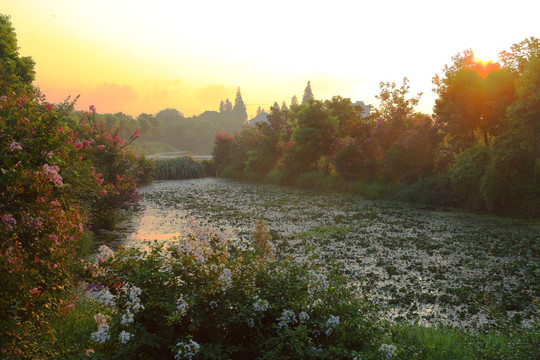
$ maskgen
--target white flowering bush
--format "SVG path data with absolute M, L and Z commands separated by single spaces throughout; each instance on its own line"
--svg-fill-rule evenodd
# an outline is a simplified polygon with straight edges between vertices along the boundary
M 308 254 L 302 259 L 278 258 L 263 255 L 259 249 L 252 251 L 236 250 L 224 234 L 192 223 L 191 228 L 173 242 L 149 244 L 148 248 L 124 250 L 112 254 L 106 249 L 99 249 L 104 255 L 100 260 L 88 265 L 87 294 L 98 303 L 103 314 L 96 315 L 96 330 L 92 335 L 93 359 L 104 359 L 351 359 L 355 356 L 365 359 L 379 359 L 382 329 L 375 318 L 373 309 L 363 298 L 353 295 L 335 265 L 323 265 L 316 255 Z

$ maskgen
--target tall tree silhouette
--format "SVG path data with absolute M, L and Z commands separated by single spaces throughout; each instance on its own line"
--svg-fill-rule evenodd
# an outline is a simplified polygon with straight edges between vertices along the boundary
M 235 104 L 233 109 L 232 111 L 235 116 L 240 120 L 243 122 L 247 122 L 247 110 L 244 102 L 241 95 L 240 88 L 238 87 L 235 100 Z
M 308 100 L 314 100 L 314 96 L 312 91 L 310 81 L 308 81 L 307 85 L 304 91 L 304 94 L 302 100 L 302 105 L 306 104 L 310 101 Z

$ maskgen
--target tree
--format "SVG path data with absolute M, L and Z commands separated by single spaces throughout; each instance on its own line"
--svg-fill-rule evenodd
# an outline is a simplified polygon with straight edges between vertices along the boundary
M 232 104 L 228 98 L 224 101 L 226 102 L 222 101 L 220 103 L 220 113 L 230 113 L 233 111 L 233 107 Z
M 505 126 L 504 122 L 505 118 L 506 108 L 513 100 L 515 75 L 508 70 L 501 68 L 499 64 L 489 63 L 482 63 L 475 60 L 471 51 L 466 51 L 463 56 L 458 55 L 453 58 L 454 64 L 450 67 L 446 66 L 444 70 L 444 77 L 435 76 L 434 81 L 439 98 L 436 100 L 435 113 L 449 135 L 449 140 L 458 152 L 476 144 L 480 137 L 483 141 L 485 146 L 489 146 L 490 138 L 502 131 Z
M 256 113 L 257 116 L 261 115 L 264 111 L 259 105 Z
M 302 100 L 302 105 L 308 104 L 309 100 L 314 100 L 314 96 L 312 91 L 310 81 L 308 81 L 307 85 L 304 91 L 304 94 Z
M 536 154 L 537 157 L 540 157 L 540 55 L 528 61 L 525 66 L 522 75 L 516 80 L 516 99 L 513 104 L 509 107 L 508 112 L 511 124 L 516 128 L 521 130 L 522 137 L 525 141 L 529 150 Z
M 287 105 L 285 101 L 284 100 L 281 107 L 281 111 L 287 111 L 288 109 Z
M 35 63 L 31 57 L 20 57 L 18 51 L 16 34 L 8 16 L 0 14 L 0 94 L 5 94 L 10 90 L 16 90 L 20 88 L 30 87 L 35 77 L 35 72 L 34 67 Z
M 298 127 L 293 130 L 292 139 L 294 140 L 293 155 L 289 160 L 295 162 L 297 167 L 301 171 L 309 170 L 313 168 L 318 172 L 319 168 L 318 164 L 319 160 L 322 156 L 329 156 L 333 154 L 336 148 L 337 125 L 337 120 L 325 106 L 323 102 L 319 101 L 311 101 L 296 114 Z
M 234 108 L 232 110 L 233 114 L 238 117 L 238 119 L 242 121 L 244 124 L 247 120 L 247 112 L 246 107 L 241 95 L 240 88 L 238 88 L 237 91 L 236 95 Z
M 517 73 L 522 73 L 527 63 L 532 59 L 540 56 L 540 39 L 532 37 L 524 40 L 517 44 L 513 44 L 510 49 L 510 51 L 504 51 L 499 54 L 503 67 Z
M 295 106 L 299 104 L 298 101 L 298 99 L 296 95 L 294 95 L 291 100 L 291 106 Z

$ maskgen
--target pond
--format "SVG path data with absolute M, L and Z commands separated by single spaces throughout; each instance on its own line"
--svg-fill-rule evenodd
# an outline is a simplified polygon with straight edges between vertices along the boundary
M 115 236 L 126 246 L 140 246 L 145 239 L 165 241 L 179 235 L 181 227 L 192 217 L 204 224 L 229 232 L 240 246 L 249 246 L 255 219 L 263 219 L 270 231 L 274 247 L 282 253 L 295 254 L 312 244 L 327 258 L 337 259 L 357 291 L 382 307 L 381 313 L 389 320 L 417 322 L 427 326 L 442 324 L 464 327 L 472 327 L 488 324 L 498 315 L 513 319 L 527 326 L 537 320 L 540 283 L 540 232 L 537 224 L 525 221 L 467 214 L 461 212 L 421 207 L 398 203 L 368 200 L 349 194 L 317 192 L 273 185 L 245 183 L 213 178 L 172 181 L 157 181 L 141 190 L 143 197 L 140 208 L 130 221 L 124 222 Z

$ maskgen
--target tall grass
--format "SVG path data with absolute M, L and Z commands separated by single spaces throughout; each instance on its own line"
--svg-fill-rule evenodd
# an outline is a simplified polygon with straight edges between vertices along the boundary
M 200 163 L 190 157 L 186 156 L 184 157 L 169 159 L 158 159 L 154 161 L 155 166 L 154 177 L 157 180 L 174 180 L 205 177 L 205 167 Z

